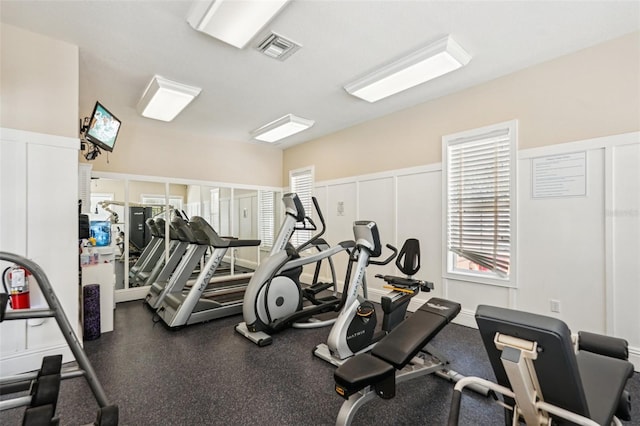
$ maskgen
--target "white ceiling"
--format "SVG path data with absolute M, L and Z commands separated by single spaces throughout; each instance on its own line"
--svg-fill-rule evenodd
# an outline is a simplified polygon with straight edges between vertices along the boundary
M 158 126 L 169 126 L 177 131 L 203 135 L 212 140 L 251 142 L 249 132 L 288 113 L 315 120 L 316 124 L 309 130 L 285 139 L 277 146 L 284 148 L 433 99 L 449 94 L 640 29 L 640 1 L 359 1 L 293 0 L 245 49 L 240 50 L 193 30 L 185 21 L 192 1 L 0 1 L 0 19 L 4 22 L 77 45 L 80 52 L 80 112 L 88 116 L 96 99 L 100 101 L 126 124 L 146 119 L 136 114 L 136 104 L 153 74 L 203 88 L 201 95 L 171 123 L 153 122 Z M 474 57 L 469 65 L 453 73 L 372 104 L 346 94 L 342 86 L 380 65 L 449 33 Z M 270 30 L 302 44 L 302 48 L 282 63 L 259 53 L 253 47 Z

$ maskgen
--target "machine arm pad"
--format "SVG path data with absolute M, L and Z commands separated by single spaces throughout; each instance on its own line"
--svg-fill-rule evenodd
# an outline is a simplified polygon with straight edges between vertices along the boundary
M 624 339 L 603 335 L 582 331 L 578 333 L 578 349 L 587 351 L 623 360 L 628 360 L 628 342 Z

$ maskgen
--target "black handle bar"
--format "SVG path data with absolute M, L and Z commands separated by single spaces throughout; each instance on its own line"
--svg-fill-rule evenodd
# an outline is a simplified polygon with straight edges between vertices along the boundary
M 390 244 L 386 244 L 386 247 L 392 251 L 392 254 L 386 259 L 382 261 L 377 261 L 371 260 L 370 259 L 369 264 L 380 265 L 385 265 L 391 262 L 396 256 L 398 252 L 397 248 L 396 248 Z
M 319 233 L 318 233 L 302 244 L 296 248 L 296 251 L 300 252 L 310 245 L 324 234 L 326 230 L 326 224 L 323 215 L 316 197 L 311 197 L 315 209 L 317 213 L 321 223 L 322 227 Z M 312 224 L 313 230 L 317 229 L 315 223 L 308 217 L 304 217 Z
M 316 197 L 312 197 L 312 201 L 314 205 L 314 207 L 317 213 L 319 218 L 322 225 L 323 233 L 326 227 L 325 220 Z

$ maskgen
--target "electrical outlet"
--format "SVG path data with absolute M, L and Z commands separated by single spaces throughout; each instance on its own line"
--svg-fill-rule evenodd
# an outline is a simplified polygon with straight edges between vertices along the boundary
M 551 312 L 560 313 L 560 301 L 558 300 L 551 299 L 550 302 L 550 308 Z

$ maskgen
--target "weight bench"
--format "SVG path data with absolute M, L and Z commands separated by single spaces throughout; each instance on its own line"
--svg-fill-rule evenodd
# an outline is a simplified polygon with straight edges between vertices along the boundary
M 470 383 L 481 384 L 503 396 L 505 409 L 505 424 L 519 424 L 520 419 L 529 425 L 547 424 L 552 420 L 554 425 L 576 424 L 593 426 L 600 425 L 620 424 L 618 418 L 630 420 L 630 396 L 624 389 L 628 378 L 633 374 L 633 365 L 627 361 L 628 353 L 626 340 L 583 332 L 574 337 L 565 323 L 559 319 L 502 308 L 482 305 L 477 308 L 476 321 L 498 383 L 474 377 L 468 377 L 461 380 L 455 385 L 449 420 L 449 426 L 458 425 L 462 391 Z
M 448 363 L 431 348 L 426 346 L 461 310 L 460 304 L 440 298 L 431 298 L 375 345 L 370 353 L 359 354 L 348 360 L 334 372 L 335 391 L 346 400 L 341 407 L 336 423 L 338 425 L 349 425 L 358 409 L 377 395 L 384 399 L 389 399 L 395 397 L 395 384 L 417 377 L 443 370 Z

